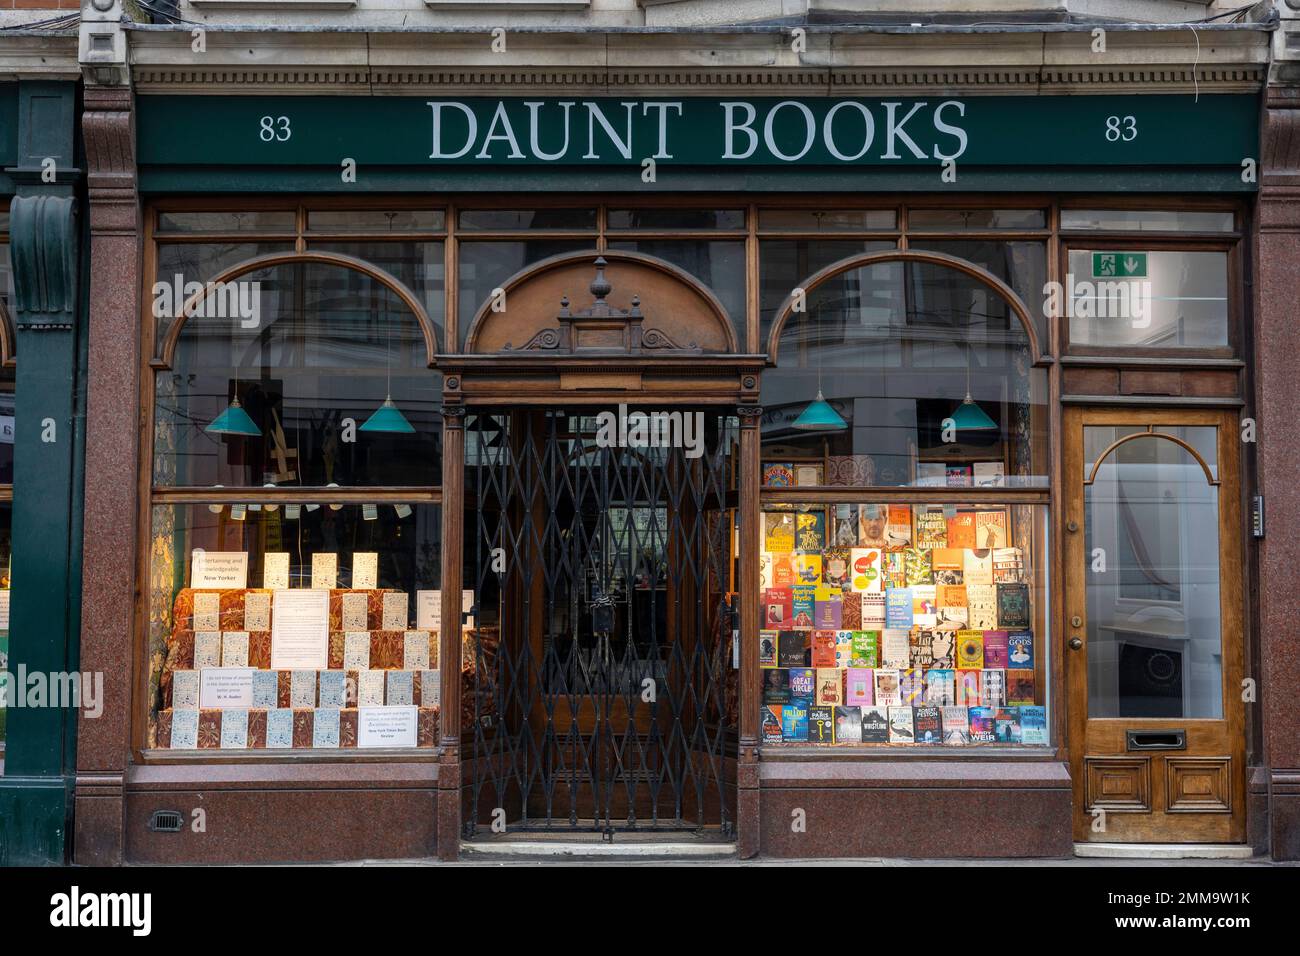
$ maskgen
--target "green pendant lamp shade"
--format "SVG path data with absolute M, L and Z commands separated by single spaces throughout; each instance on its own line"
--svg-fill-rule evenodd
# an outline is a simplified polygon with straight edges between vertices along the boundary
M 848 426 L 845 421 L 825 399 L 820 387 L 816 397 L 792 423 L 792 428 L 810 431 L 827 431 L 844 429 Z
M 358 430 L 366 432 L 399 433 L 412 433 L 416 431 L 393 401 L 389 395 L 381 405 Z
M 973 400 L 969 392 L 965 398 L 957 407 L 950 416 L 954 424 L 955 429 L 959 431 L 968 430 L 986 430 L 995 429 L 999 427 Z
M 261 431 L 243 408 L 236 396 L 227 408 L 206 427 L 205 431 L 210 433 L 249 436 L 261 436 Z

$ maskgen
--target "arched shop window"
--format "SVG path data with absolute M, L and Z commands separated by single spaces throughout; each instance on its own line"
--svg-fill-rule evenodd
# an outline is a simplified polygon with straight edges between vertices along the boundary
M 146 747 L 180 750 L 332 749 L 433 745 L 436 739 L 438 592 L 440 577 L 441 380 L 431 368 L 437 333 L 418 297 L 387 271 L 346 254 L 273 252 L 231 267 L 192 293 L 162 283 L 154 289 L 154 314 L 163 325 L 156 340 L 148 608 L 151 716 Z
M 802 743 L 891 746 L 1047 746 L 1051 740 L 1048 704 L 1046 548 L 1048 465 L 1046 374 L 1030 313 L 1009 287 L 977 265 L 935 252 L 886 251 L 853 256 L 807 278 L 778 311 L 768 345 L 770 367 L 762 376 L 763 552 L 761 559 L 764 689 L 762 724 L 766 745 Z

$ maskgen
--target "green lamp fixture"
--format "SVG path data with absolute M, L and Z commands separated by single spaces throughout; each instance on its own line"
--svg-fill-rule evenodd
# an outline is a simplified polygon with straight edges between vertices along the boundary
M 365 432 L 386 433 L 414 433 L 415 429 L 391 399 L 391 324 L 392 320 L 390 315 L 385 327 L 386 336 L 385 345 L 387 387 L 385 400 L 358 430 Z
M 970 346 L 967 342 L 967 388 L 965 398 L 950 415 L 956 430 L 961 431 L 998 429 L 998 424 L 989 417 L 972 398 L 970 387 Z
M 397 433 L 412 433 L 416 431 L 401 411 L 388 396 L 375 412 L 359 427 L 359 431 L 370 432 Z
M 848 426 L 845 421 L 825 399 L 820 386 L 816 398 L 810 402 L 792 424 L 792 428 L 810 431 L 827 431 L 844 429 Z
M 222 435 L 261 436 L 261 431 L 243 408 L 236 395 L 224 411 L 204 429 L 209 433 Z

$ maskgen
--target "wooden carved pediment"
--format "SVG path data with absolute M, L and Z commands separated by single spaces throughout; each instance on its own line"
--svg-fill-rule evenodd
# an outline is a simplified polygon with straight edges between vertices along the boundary
M 675 356 L 684 357 L 736 353 L 736 339 L 730 318 L 713 292 L 684 270 L 654 257 L 632 252 L 594 251 L 557 256 L 532 266 L 508 280 L 500 292 L 481 307 L 469 330 L 466 351 L 473 354 L 550 356 L 579 358 Z

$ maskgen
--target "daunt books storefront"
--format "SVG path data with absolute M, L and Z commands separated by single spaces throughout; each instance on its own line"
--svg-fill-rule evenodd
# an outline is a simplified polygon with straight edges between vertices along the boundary
M 114 394 L 147 423 L 138 445 L 113 459 L 121 505 L 139 524 L 128 569 L 140 597 L 128 613 L 129 704 L 97 751 L 120 766 L 120 815 L 78 812 L 78 844 L 90 858 L 166 861 L 443 856 L 546 835 L 620 843 L 663 834 L 752 856 L 1064 856 L 1094 843 L 1246 845 L 1267 803 L 1249 790 L 1251 716 L 1240 689 L 1250 663 L 1249 446 L 1240 431 L 1250 386 L 1247 284 L 1254 184 L 1242 164 L 1259 153 L 1258 96 L 1248 91 L 1085 95 L 674 95 L 646 87 L 628 95 L 185 96 L 147 86 L 133 102 L 142 253 L 138 277 L 132 380 Z M 82 644 L 107 645 L 117 632 L 90 626 Z

